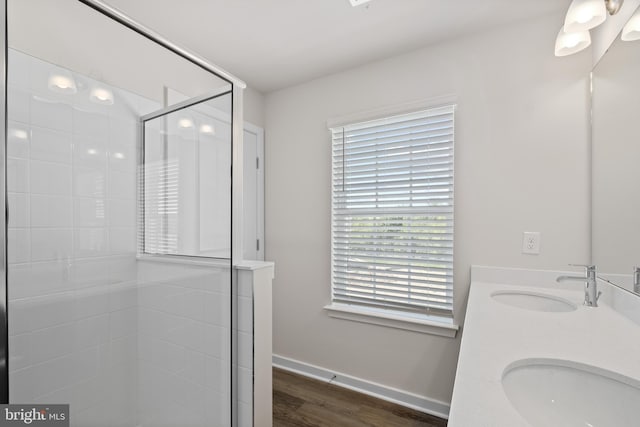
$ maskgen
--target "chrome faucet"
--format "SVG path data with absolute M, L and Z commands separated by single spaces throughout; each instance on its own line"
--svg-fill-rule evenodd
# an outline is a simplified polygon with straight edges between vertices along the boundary
M 582 281 L 585 285 L 585 296 L 584 305 L 591 307 L 597 307 L 597 302 L 601 294 L 602 293 L 597 291 L 596 265 L 579 265 L 571 264 L 569 265 L 585 267 L 586 271 L 586 276 L 559 276 L 556 280 L 557 282 L 572 281 Z
M 640 294 L 640 267 L 635 266 L 634 268 L 633 275 L 633 288 L 634 292 Z

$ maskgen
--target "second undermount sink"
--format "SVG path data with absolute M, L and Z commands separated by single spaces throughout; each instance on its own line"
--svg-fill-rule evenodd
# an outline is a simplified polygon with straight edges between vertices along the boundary
M 566 299 L 547 294 L 527 291 L 504 290 L 491 293 L 491 297 L 498 302 L 520 308 L 528 310 L 546 312 L 568 312 L 576 310 L 577 306 Z
M 640 421 L 640 381 L 600 368 L 571 361 L 552 359 L 524 359 L 513 363 L 504 370 L 502 381 L 503 388 L 510 402 L 525 420 L 534 427 L 560 426 L 565 427 L 601 427 L 606 426 L 627 427 L 638 426 Z

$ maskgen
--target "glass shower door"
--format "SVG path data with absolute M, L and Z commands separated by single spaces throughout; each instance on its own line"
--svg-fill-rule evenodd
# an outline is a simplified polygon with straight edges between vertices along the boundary
M 6 153 L 8 223 L 7 228 L 8 378 L 9 402 L 19 404 L 71 404 L 71 426 L 172 427 L 230 426 L 232 416 L 232 330 L 233 296 L 231 282 L 231 172 L 232 128 L 242 125 L 231 120 L 234 84 L 75 0 L 8 0 L 7 5 L 8 43 Z M 189 102 L 173 102 L 166 94 L 178 94 Z

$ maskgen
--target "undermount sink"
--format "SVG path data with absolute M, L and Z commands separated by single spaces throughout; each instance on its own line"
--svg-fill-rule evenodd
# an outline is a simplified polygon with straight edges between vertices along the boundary
M 577 306 L 571 302 L 565 299 L 551 295 L 535 292 L 506 290 L 504 291 L 497 291 L 492 293 L 491 297 L 498 302 L 527 310 L 547 312 L 568 312 L 576 310 Z
M 562 426 L 567 427 L 638 426 L 640 422 L 640 381 L 592 366 L 564 360 L 548 359 L 524 359 L 513 363 L 504 370 L 502 381 L 503 388 L 511 403 L 524 418 L 534 427 Z

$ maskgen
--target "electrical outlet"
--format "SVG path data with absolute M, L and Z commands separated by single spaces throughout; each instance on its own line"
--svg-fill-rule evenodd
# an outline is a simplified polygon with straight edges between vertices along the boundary
M 540 243 L 541 237 L 540 232 L 523 232 L 523 236 L 522 253 L 527 254 L 540 254 Z

